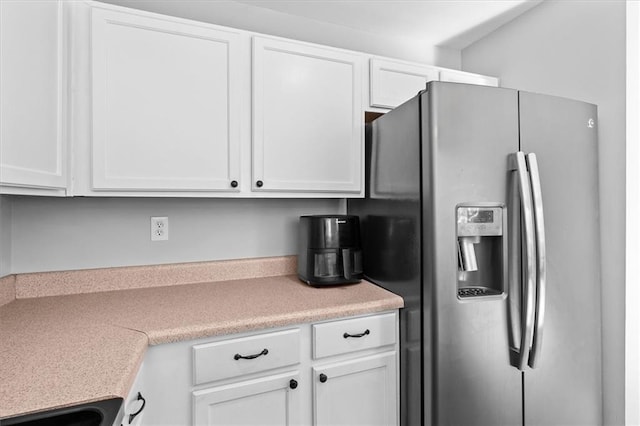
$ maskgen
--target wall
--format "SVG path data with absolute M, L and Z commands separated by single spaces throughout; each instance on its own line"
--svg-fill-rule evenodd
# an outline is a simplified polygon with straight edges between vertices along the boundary
M 0 277 L 11 274 L 11 248 L 12 244 L 11 227 L 11 201 L 9 197 L 0 195 Z
M 203 199 L 179 199 L 73 198 L 15 197 L 11 200 L 12 273 L 183 262 L 287 255 L 296 254 L 297 221 L 301 214 L 333 214 L 344 210 L 342 200 Z M 169 240 L 154 242 L 150 240 L 150 216 L 169 216 Z
M 599 132 L 601 221 L 603 292 L 602 296 L 604 363 L 603 381 L 605 404 L 605 425 L 624 425 L 624 353 L 625 211 L 625 1 L 546 1 L 462 51 L 462 68 L 467 71 L 500 76 L 502 86 L 584 100 L 599 105 Z
M 378 34 L 365 32 L 337 25 L 226 0 L 207 1 L 195 0 L 172 0 L 156 1 L 134 0 L 104 0 L 104 2 L 188 19 L 192 19 L 245 30 L 358 51 L 412 61 L 427 63 L 434 65 L 458 69 L 460 68 L 460 50 L 443 47 L 427 46 L 421 41 L 407 38 L 384 37 Z

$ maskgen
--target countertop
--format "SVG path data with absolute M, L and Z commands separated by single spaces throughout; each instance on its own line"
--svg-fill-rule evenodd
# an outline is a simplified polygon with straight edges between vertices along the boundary
M 153 345 L 235 333 L 397 309 L 403 306 L 402 298 L 366 281 L 353 285 L 318 288 L 311 287 L 299 281 L 295 275 L 279 275 L 269 277 L 253 278 L 140 288 L 17 299 L 0 308 L 0 418 L 9 417 L 116 397 L 126 397 L 148 345 Z

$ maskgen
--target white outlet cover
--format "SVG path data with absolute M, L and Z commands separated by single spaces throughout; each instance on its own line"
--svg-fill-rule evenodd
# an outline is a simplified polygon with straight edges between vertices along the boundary
M 164 241 L 169 239 L 169 228 L 168 217 L 151 217 L 150 229 L 151 233 L 151 241 Z

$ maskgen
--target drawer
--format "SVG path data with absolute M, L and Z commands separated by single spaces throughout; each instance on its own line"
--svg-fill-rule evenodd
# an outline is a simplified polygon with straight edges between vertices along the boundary
M 313 355 L 315 359 L 389 345 L 396 344 L 396 313 L 378 315 L 337 321 L 313 325 Z
M 200 384 L 217 380 L 249 374 L 299 363 L 300 359 L 300 329 L 293 329 L 276 332 L 268 333 L 204 344 L 193 346 L 194 368 L 194 384 Z

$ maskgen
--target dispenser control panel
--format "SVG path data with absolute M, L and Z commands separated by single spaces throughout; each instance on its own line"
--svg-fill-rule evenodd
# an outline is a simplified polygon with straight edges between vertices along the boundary
M 472 236 L 499 236 L 503 235 L 503 230 L 502 207 L 487 207 L 465 206 L 457 208 L 457 234 L 459 237 Z

